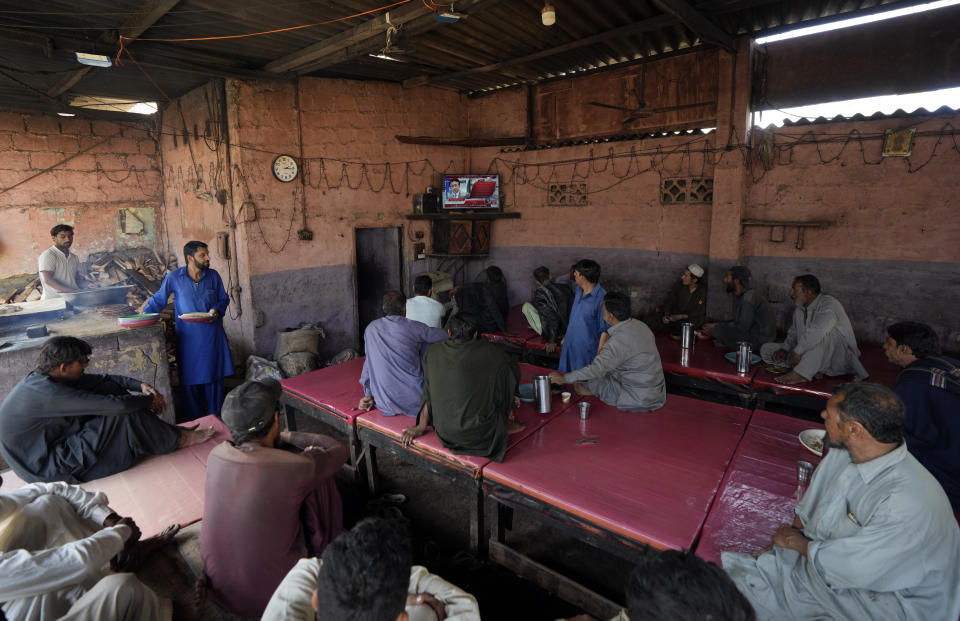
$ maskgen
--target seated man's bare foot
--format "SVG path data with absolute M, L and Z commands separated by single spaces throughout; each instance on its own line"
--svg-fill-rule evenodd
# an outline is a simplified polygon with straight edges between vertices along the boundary
M 800 375 L 795 371 L 791 370 L 783 375 L 775 378 L 775 381 L 781 384 L 790 385 L 808 382 L 808 379 Z
M 526 428 L 526 424 L 522 422 L 515 420 L 508 420 L 508 424 L 507 428 L 508 436 L 522 431 Z
M 161 548 L 173 542 L 176 535 L 180 529 L 180 524 L 173 524 L 164 529 L 161 533 L 153 537 L 137 542 L 119 554 L 117 558 L 117 570 L 134 572 L 143 565 L 146 560 L 155 552 Z
M 182 429 L 177 449 L 196 445 L 204 443 L 215 435 L 215 429 L 211 426 L 200 429 Z

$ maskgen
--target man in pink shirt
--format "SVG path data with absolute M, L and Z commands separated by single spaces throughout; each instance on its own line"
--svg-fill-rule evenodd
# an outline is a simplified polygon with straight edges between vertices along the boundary
M 275 380 L 248 381 L 234 389 L 225 399 L 221 414 L 233 437 L 233 443 L 225 442 L 214 448 L 207 461 L 206 495 L 201 535 L 201 548 L 207 589 L 224 608 L 241 615 L 259 617 L 277 586 L 299 558 L 321 555 L 325 546 L 342 531 L 342 504 L 332 476 L 348 459 L 348 450 L 345 445 L 325 435 L 297 432 L 280 432 L 278 405 L 282 387 Z

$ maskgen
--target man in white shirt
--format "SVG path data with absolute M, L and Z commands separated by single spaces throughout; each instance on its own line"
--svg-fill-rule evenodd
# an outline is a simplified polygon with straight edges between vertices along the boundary
M 70 249 L 74 239 L 74 230 L 72 226 L 64 224 L 58 224 L 51 229 L 51 236 L 54 245 L 41 254 L 38 261 L 39 275 L 42 287 L 42 294 L 41 299 L 48 299 L 61 297 L 62 293 L 79 291 L 82 280 L 80 261 L 76 254 L 71 254 Z
M 79 487 L 62 482 L 29 484 L 17 490 L 0 494 L 0 605 L 5 618 L 27 621 L 78 620 L 98 620 L 147 621 L 157 619 L 172 619 L 172 610 L 170 601 L 160 598 L 131 573 L 112 573 L 111 568 L 125 570 L 141 559 L 137 557 L 172 540 L 177 528 L 171 528 L 149 542 L 138 543 L 140 532 L 132 518 L 122 518 L 110 509 L 104 493 L 91 493 Z
M 418 321 L 432 328 L 441 328 L 445 309 L 442 303 L 430 297 L 432 293 L 432 279 L 427 275 L 423 274 L 416 277 L 414 283 L 414 296 L 406 301 L 406 319 Z
M 347 621 L 382 621 L 388 619 L 416 621 L 481 621 L 476 598 L 419 566 L 411 566 L 409 535 L 403 525 L 380 518 L 367 518 L 337 538 L 324 552 L 323 559 L 301 559 L 279 586 L 268 604 L 261 621 Z

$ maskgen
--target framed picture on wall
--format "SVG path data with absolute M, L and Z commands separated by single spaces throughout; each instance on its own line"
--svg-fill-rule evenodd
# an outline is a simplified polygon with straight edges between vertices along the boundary
M 908 129 L 893 129 L 885 131 L 882 152 L 882 156 L 887 157 L 907 157 L 911 155 L 912 149 L 912 143 L 915 132 L 915 127 Z

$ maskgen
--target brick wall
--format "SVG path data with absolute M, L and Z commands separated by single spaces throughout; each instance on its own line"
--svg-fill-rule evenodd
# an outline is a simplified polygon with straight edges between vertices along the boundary
M 224 324 L 236 365 L 241 365 L 251 351 L 254 318 L 252 312 L 244 312 L 250 307 L 249 276 L 241 233 L 234 226 L 234 212 L 243 203 L 234 201 L 228 150 L 229 125 L 224 122 L 223 85 L 218 81 L 214 81 L 185 95 L 178 100 L 179 106 L 169 105 L 162 110 L 163 197 L 167 236 L 164 240 L 166 251 L 177 256 L 180 267 L 186 264 L 181 250 L 186 242 L 196 240 L 208 244 L 211 257 L 211 267 L 219 273 L 231 298 Z M 218 234 L 226 235 L 225 242 L 218 241 Z
M 704 154 L 702 149 L 716 145 L 717 135 L 697 133 L 691 135 L 655 137 L 630 141 L 599 143 L 541 150 L 503 152 L 495 147 L 469 150 L 471 172 L 499 171 L 507 210 L 521 212 L 521 220 L 498 220 L 493 227 L 493 247 L 489 260 L 470 265 L 470 279 L 486 264 L 495 263 L 506 273 L 513 303 L 529 300 L 533 269 L 543 263 L 557 275 L 565 273 L 570 265 L 581 258 L 592 258 L 602 264 L 605 284 L 632 295 L 634 313 L 643 313 L 660 303 L 684 266 L 693 261 L 705 263 L 710 241 L 711 204 L 702 202 L 662 204 L 661 181 L 676 178 L 713 178 L 714 154 Z M 516 135 L 523 135 L 526 104 L 522 91 L 512 90 L 472 100 L 469 104 L 471 126 L 480 131 L 492 131 L 498 121 Z M 587 193 L 586 204 L 558 206 L 550 188 L 564 184 L 584 185 Z M 578 83 L 592 89 L 597 86 L 596 79 L 579 78 Z
M 51 244 L 49 229 L 58 222 L 77 226 L 74 250 L 82 259 L 94 252 L 137 246 L 156 247 L 162 190 L 157 143 L 149 123 L 118 123 L 0 111 L 0 228 L 0 277 L 37 272 L 37 256 Z M 117 212 L 122 209 L 130 209 L 147 224 L 143 234 L 128 234 L 121 230 Z
M 801 249 L 796 248 L 796 228 L 786 228 L 783 242 L 771 241 L 769 228 L 747 228 L 742 238 L 742 255 L 757 275 L 769 298 L 778 304 L 784 325 L 793 309 L 787 294 L 793 276 L 808 272 L 818 275 L 825 290 L 844 302 L 859 337 L 874 344 L 885 339 L 885 326 L 900 320 L 919 320 L 934 326 L 948 350 L 960 350 L 960 221 L 955 215 L 960 187 L 960 156 L 950 137 L 935 134 L 952 130 L 960 121 L 960 115 L 810 125 L 776 130 L 775 142 L 781 147 L 772 168 L 749 186 L 744 217 L 769 220 L 822 220 L 830 222 L 829 228 L 808 230 Z M 910 158 L 881 158 L 882 132 L 901 127 L 916 127 L 917 135 Z M 817 144 L 801 144 L 785 149 L 799 140 L 834 140 Z
M 412 193 L 422 192 L 427 185 L 438 185 L 443 171 L 462 172 L 466 166 L 464 148 L 400 144 L 395 135 L 465 136 L 468 118 L 460 95 L 431 88 L 408 90 L 394 84 L 323 79 L 303 79 L 297 84 L 229 81 L 226 91 L 231 140 L 232 207 L 238 215 L 237 235 L 244 277 L 249 278 L 250 312 L 254 322 L 248 348 L 259 354 L 272 354 L 277 330 L 296 326 L 302 321 L 321 322 L 329 332 L 322 353 L 329 356 L 344 347 L 357 347 L 355 271 L 355 228 L 401 226 L 408 240 L 416 230 L 429 231 L 425 223 L 408 221 L 404 216 L 412 212 Z M 302 143 L 301 175 L 288 184 L 275 179 L 270 167 L 277 154 L 289 154 L 300 160 Z M 313 232 L 313 240 L 300 240 L 296 232 L 305 226 Z M 407 243 L 407 257 L 413 251 Z

